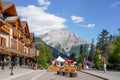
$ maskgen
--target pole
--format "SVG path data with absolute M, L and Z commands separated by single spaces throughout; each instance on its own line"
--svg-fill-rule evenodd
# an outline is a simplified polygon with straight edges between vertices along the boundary
M 11 71 L 10 75 L 13 75 L 13 67 L 14 63 L 12 61 L 11 66 Z
M 13 75 L 13 64 L 11 67 L 11 74 L 9 75 Z

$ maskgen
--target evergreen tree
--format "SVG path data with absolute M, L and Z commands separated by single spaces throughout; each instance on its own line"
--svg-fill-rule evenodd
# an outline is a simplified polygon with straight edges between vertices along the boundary
M 94 62 L 95 67 L 99 69 L 99 67 L 100 69 L 102 65 L 102 61 L 100 57 L 100 51 L 101 50 L 97 49 L 96 50 L 93 62 Z
M 76 53 L 71 53 L 69 58 L 74 61 L 76 61 Z
M 119 35 L 116 36 L 116 37 L 111 44 L 109 50 L 109 58 L 108 59 L 111 64 L 120 64 L 120 32 Z
M 110 39 L 108 34 L 110 33 L 108 31 L 103 29 L 101 33 L 99 34 L 98 39 L 97 47 L 100 51 L 101 55 L 103 59 L 103 63 L 105 63 L 108 55 L 109 42 L 109 38 Z
M 81 63 L 82 65 L 83 61 L 83 57 L 80 53 L 77 58 L 77 62 L 78 64 Z
M 80 54 L 83 54 L 83 45 L 80 45 Z
M 46 53 L 40 53 L 39 57 L 38 55 L 37 57 L 37 61 L 39 69 L 40 68 L 47 68 L 48 66 L 47 62 L 47 58 L 45 54 Z
M 38 63 L 38 67 L 41 68 L 47 68 L 51 63 L 52 59 L 52 55 L 50 50 L 47 45 L 41 42 L 38 44 L 38 49 L 40 53 L 40 55 L 36 57 L 36 62 Z
M 82 65 L 85 66 L 86 65 L 86 61 L 88 58 L 88 49 L 89 45 L 87 44 L 84 44 L 80 45 L 80 55 L 79 56 L 83 55 L 82 56 Z M 79 57 L 78 56 L 78 58 L 79 58 Z
M 45 51 L 47 59 L 47 63 L 50 65 L 52 62 L 52 54 L 50 53 L 52 53 L 50 49 L 49 50 L 48 46 L 45 46 Z
M 88 60 L 91 61 L 93 61 L 94 53 L 95 49 L 94 44 L 94 40 L 92 38 L 92 43 L 90 48 Z

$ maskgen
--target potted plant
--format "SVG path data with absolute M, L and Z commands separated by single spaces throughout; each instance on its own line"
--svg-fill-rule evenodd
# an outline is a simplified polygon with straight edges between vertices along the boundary
M 70 70 L 69 76 L 72 77 L 77 77 L 77 71 L 76 70 L 72 70 L 71 72 Z
M 78 70 L 82 70 L 82 64 L 80 62 L 78 65 Z
M 63 73 L 63 69 L 61 67 L 58 71 L 57 69 L 57 74 L 60 75 L 64 74 Z
M 66 68 L 63 72 L 63 76 L 68 76 L 69 74 L 69 70 L 67 69 Z

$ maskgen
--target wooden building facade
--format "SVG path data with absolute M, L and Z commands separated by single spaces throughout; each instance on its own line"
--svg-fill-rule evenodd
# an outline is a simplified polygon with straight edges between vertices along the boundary
M 17 14 L 16 9 L 14 3 L 10 2 L 3 2 L 0 0 L 0 64 L 1 66 L 3 61 L 4 63 L 4 65 L 11 65 L 12 62 L 15 65 L 24 65 L 28 63 L 30 61 L 32 61 L 35 55 L 35 50 L 34 43 L 35 41 L 34 34 L 29 32 L 29 27 L 27 21 L 21 21 L 19 16 Z

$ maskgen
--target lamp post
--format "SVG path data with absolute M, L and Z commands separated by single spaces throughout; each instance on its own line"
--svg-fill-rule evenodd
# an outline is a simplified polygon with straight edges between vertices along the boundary
M 11 71 L 10 75 L 13 75 L 13 63 L 11 66 Z
M 13 75 L 13 66 L 11 66 L 11 74 L 9 75 Z

